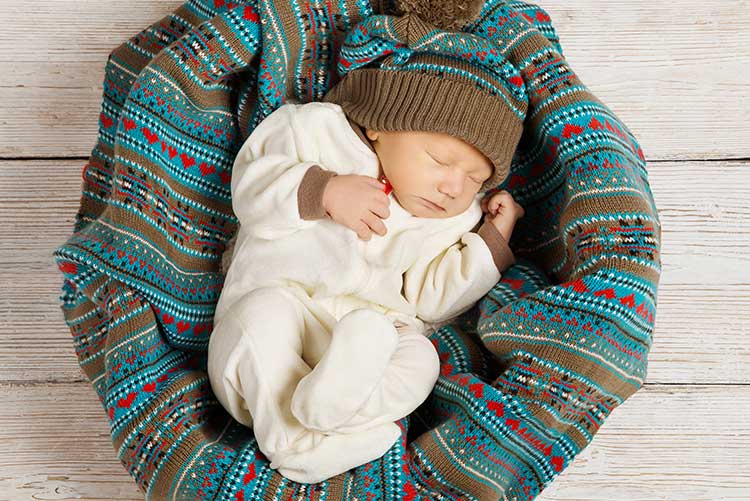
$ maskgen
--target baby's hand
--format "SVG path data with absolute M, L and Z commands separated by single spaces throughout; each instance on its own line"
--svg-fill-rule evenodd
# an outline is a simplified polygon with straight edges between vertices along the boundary
M 494 194 L 490 197 L 485 197 L 481 202 L 483 212 L 487 212 L 490 222 L 494 225 L 505 239 L 508 242 L 517 220 L 523 217 L 525 213 L 523 207 L 516 203 L 511 194 L 504 190 Z
M 351 229 L 357 233 L 360 239 L 369 241 L 373 232 L 383 236 L 387 230 L 381 219 L 387 219 L 390 214 L 389 206 L 390 200 L 383 190 L 384 185 L 375 178 L 368 176 L 351 174 L 334 176 L 327 182 L 322 201 L 323 206 L 333 220 Z

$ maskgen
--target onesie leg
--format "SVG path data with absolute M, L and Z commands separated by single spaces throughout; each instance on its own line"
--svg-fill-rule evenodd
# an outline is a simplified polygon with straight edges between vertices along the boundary
M 362 431 L 349 434 L 343 434 L 325 435 L 325 439 L 318 446 L 302 452 L 295 452 L 279 455 L 277 461 L 281 464 L 278 468 L 279 473 L 293 481 L 304 483 L 316 483 L 328 479 L 348 470 L 379 458 L 385 454 L 397 441 L 401 435 L 401 429 L 397 424 L 389 422 Z M 277 467 L 273 462 L 271 468 Z
M 361 308 L 352 311 L 343 316 L 333 329 L 330 346 L 311 373 L 301 379 L 292 397 L 291 412 L 303 424 L 310 429 L 323 432 L 334 431 L 351 419 L 376 388 L 398 344 L 398 335 L 391 321 L 384 315 L 371 309 Z
M 208 358 L 209 381 L 219 401 L 236 420 L 252 428 L 259 448 L 271 462 L 271 466 L 290 479 L 301 482 L 318 482 L 380 457 L 393 445 L 400 435 L 400 428 L 392 422 L 357 433 L 342 435 L 329 435 L 305 428 L 290 412 L 291 396 L 299 380 L 311 371 L 301 357 L 304 328 L 320 328 L 301 302 L 285 289 L 268 287 L 254 290 L 231 306 L 216 324 L 209 341 Z
M 266 287 L 254 290 L 235 302 L 217 322 L 209 340 L 208 357 L 208 370 L 210 383 L 219 401 L 236 420 L 252 428 L 260 448 L 269 458 L 279 451 L 288 449 L 307 430 L 289 413 L 289 403 L 296 383 L 311 370 L 301 357 L 304 313 L 297 298 L 281 288 Z
M 429 339 L 419 332 L 408 331 L 400 333 L 398 346 L 390 359 L 381 379 L 371 393 L 368 399 L 346 423 L 339 426 L 336 431 L 343 433 L 350 433 L 384 423 L 396 421 L 410 414 L 426 400 L 433 388 L 439 376 L 440 362 L 437 352 Z

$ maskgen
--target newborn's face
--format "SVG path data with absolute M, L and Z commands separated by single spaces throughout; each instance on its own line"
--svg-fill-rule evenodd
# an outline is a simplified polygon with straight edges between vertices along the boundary
M 392 185 L 394 196 L 400 205 L 414 216 L 429 218 L 444 218 L 456 216 L 468 209 L 482 185 L 493 174 L 493 166 L 490 160 L 475 147 L 456 137 L 442 133 L 418 131 L 377 131 L 367 128 L 365 132 L 372 143 L 380 162 L 380 169 Z M 428 202 L 442 207 L 437 208 Z

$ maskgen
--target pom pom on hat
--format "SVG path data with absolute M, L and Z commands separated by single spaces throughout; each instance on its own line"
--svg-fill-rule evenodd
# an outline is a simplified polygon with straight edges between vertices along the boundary
M 478 16 L 484 4 L 484 0 L 457 0 L 453 1 L 437 0 L 395 0 L 394 11 L 396 15 L 411 13 L 416 15 L 425 21 L 441 29 L 449 31 L 456 31 Z

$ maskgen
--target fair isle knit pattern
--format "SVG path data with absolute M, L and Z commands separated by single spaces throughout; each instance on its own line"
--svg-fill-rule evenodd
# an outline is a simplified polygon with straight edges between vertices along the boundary
M 62 307 L 81 367 L 102 402 L 117 456 L 148 499 L 309 500 L 532 500 L 589 444 L 609 413 L 643 385 L 651 343 L 660 270 L 660 226 L 641 148 L 628 128 L 582 84 L 564 58 L 549 17 L 539 6 L 515 1 L 487 0 L 480 14 L 461 28 L 486 39 L 519 70 L 528 93 L 529 107 L 520 144 L 503 185 L 527 209 L 510 242 L 518 261 L 473 309 L 429 335 L 441 357 L 441 375 L 431 395 L 414 414 L 399 421 L 404 434 L 383 457 L 318 484 L 297 484 L 270 469 L 250 430 L 231 419 L 212 394 L 206 374 L 206 352 L 215 304 L 222 287 L 221 252 L 238 225 L 231 209 L 229 182 L 234 155 L 256 125 L 291 97 L 301 102 L 319 101 L 335 82 L 337 58 L 345 34 L 372 14 L 392 13 L 397 1 L 341 0 L 337 2 L 192 0 L 113 50 L 107 62 L 97 142 L 84 169 L 81 203 L 71 238 L 54 253 L 63 276 Z

